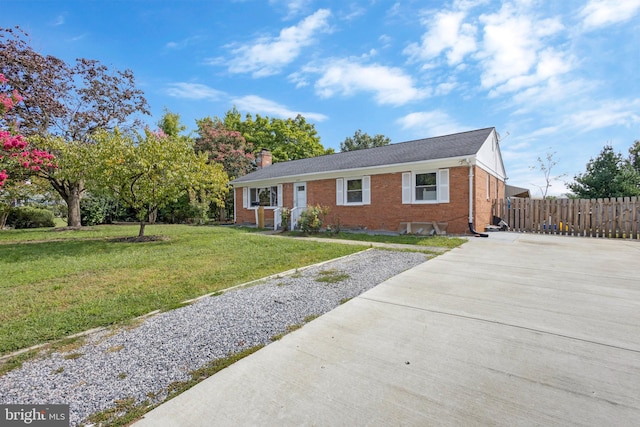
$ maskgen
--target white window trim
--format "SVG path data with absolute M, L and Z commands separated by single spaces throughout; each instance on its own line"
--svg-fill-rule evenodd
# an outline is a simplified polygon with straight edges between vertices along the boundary
M 402 173 L 402 204 L 435 204 L 450 203 L 449 186 L 449 169 L 440 169 L 436 170 L 419 170 Z M 429 173 L 436 173 L 436 200 L 417 200 L 415 197 L 416 179 L 416 175 Z
M 370 176 L 355 176 L 357 177 L 339 178 L 336 179 L 336 206 L 356 206 L 371 205 L 371 180 Z M 362 182 L 362 202 L 348 202 L 348 193 L 347 191 L 348 181 L 361 180 Z
M 281 208 L 283 205 L 282 201 L 283 199 L 283 184 L 278 184 L 265 187 L 243 187 L 243 207 L 248 210 L 257 210 L 260 206 L 251 206 L 251 199 L 250 194 L 252 189 L 277 187 L 277 205 L 273 206 L 262 206 L 265 210 L 273 210 Z

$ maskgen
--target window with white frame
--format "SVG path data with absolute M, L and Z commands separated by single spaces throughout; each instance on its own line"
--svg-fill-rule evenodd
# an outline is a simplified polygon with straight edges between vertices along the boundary
M 281 197 L 280 195 L 281 191 L 280 186 L 269 186 L 271 187 L 251 188 L 247 188 L 243 195 L 246 197 L 245 203 L 245 207 L 256 207 L 260 206 L 271 207 L 275 207 L 281 205 L 280 201 Z
M 437 201 L 437 173 L 433 172 L 434 173 L 419 173 L 415 174 L 415 201 Z
M 402 174 L 402 204 L 439 203 L 449 203 L 449 169 L 441 169 L 436 171 L 422 171 L 406 172 Z
M 347 198 L 347 203 L 362 203 L 362 179 L 346 179 L 347 186 L 346 184 Z
M 336 205 L 366 205 L 370 204 L 370 176 L 363 176 L 365 177 L 341 178 L 336 179 Z

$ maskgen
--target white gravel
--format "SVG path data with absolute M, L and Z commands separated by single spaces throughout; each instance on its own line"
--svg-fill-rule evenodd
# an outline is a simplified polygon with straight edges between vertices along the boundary
M 70 403 L 70 421 L 73 426 L 81 424 L 89 415 L 115 406 L 115 401 L 133 397 L 140 403 L 146 400 L 156 403 L 166 399 L 168 386 L 173 382 L 189 380 L 191 372 L 215 360 L 254 346 L 269 344 L 274 336 L 287 332 L 288 326 L 304 323 L 306 317 L 326 313 L 348 299 L 356 296 L 397 274 L 425 261 L 428 256 L 419 253 L 369 250 L 339 260 L 302 270 L 296 274 L 268 280 L 255 286 L 233 290 L 218 296 L 207 297 L 187 306 L 146 318 L 139 327 L 132 329 L 105 330 L 88 336 L 83 346 L 68 353 L 53 353 L 48 357 L 27 362 L 19 369 L 13 370 L 0 378 L 0 403 L 35 404 Z M 347 279 L 334 283 L 317 282 L 322 273 L 333 275 L 348 275 Z

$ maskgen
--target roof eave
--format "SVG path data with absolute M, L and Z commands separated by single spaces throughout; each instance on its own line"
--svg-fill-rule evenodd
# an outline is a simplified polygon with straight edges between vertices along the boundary
M 476 153 L 460 156 L 437 159 L 433 159 L 410 162 L 372 166 L 358 168 L 340 169 L 328 171 L 316 172 L 301 174 L 284 175 L 276 177 L 251 180 L 239 182 L 231 181 L 229 184 L 235 187 L 247 187 L 258 183 L 271 184 L 289 182 L 298 182 L 312 180 L 328 179 L 338 177 L 344 177 L 364 175 L 372 175 L 388 173 L 401 172 L 418 169 L 421 167 L 436 169 L 447 167 L 475 164 L 476 160 Z

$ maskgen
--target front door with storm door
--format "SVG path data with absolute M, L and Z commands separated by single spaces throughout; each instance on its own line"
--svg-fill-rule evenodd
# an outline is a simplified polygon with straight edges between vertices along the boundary
M 294 187 L 293 202 L 294 208 L 291 216 L 292 228 L 293 230 L 296 226 L 299 218 L 302 212 L 306 210 L 307 202 L 307 190 L 306 183 L 294 183 Z

